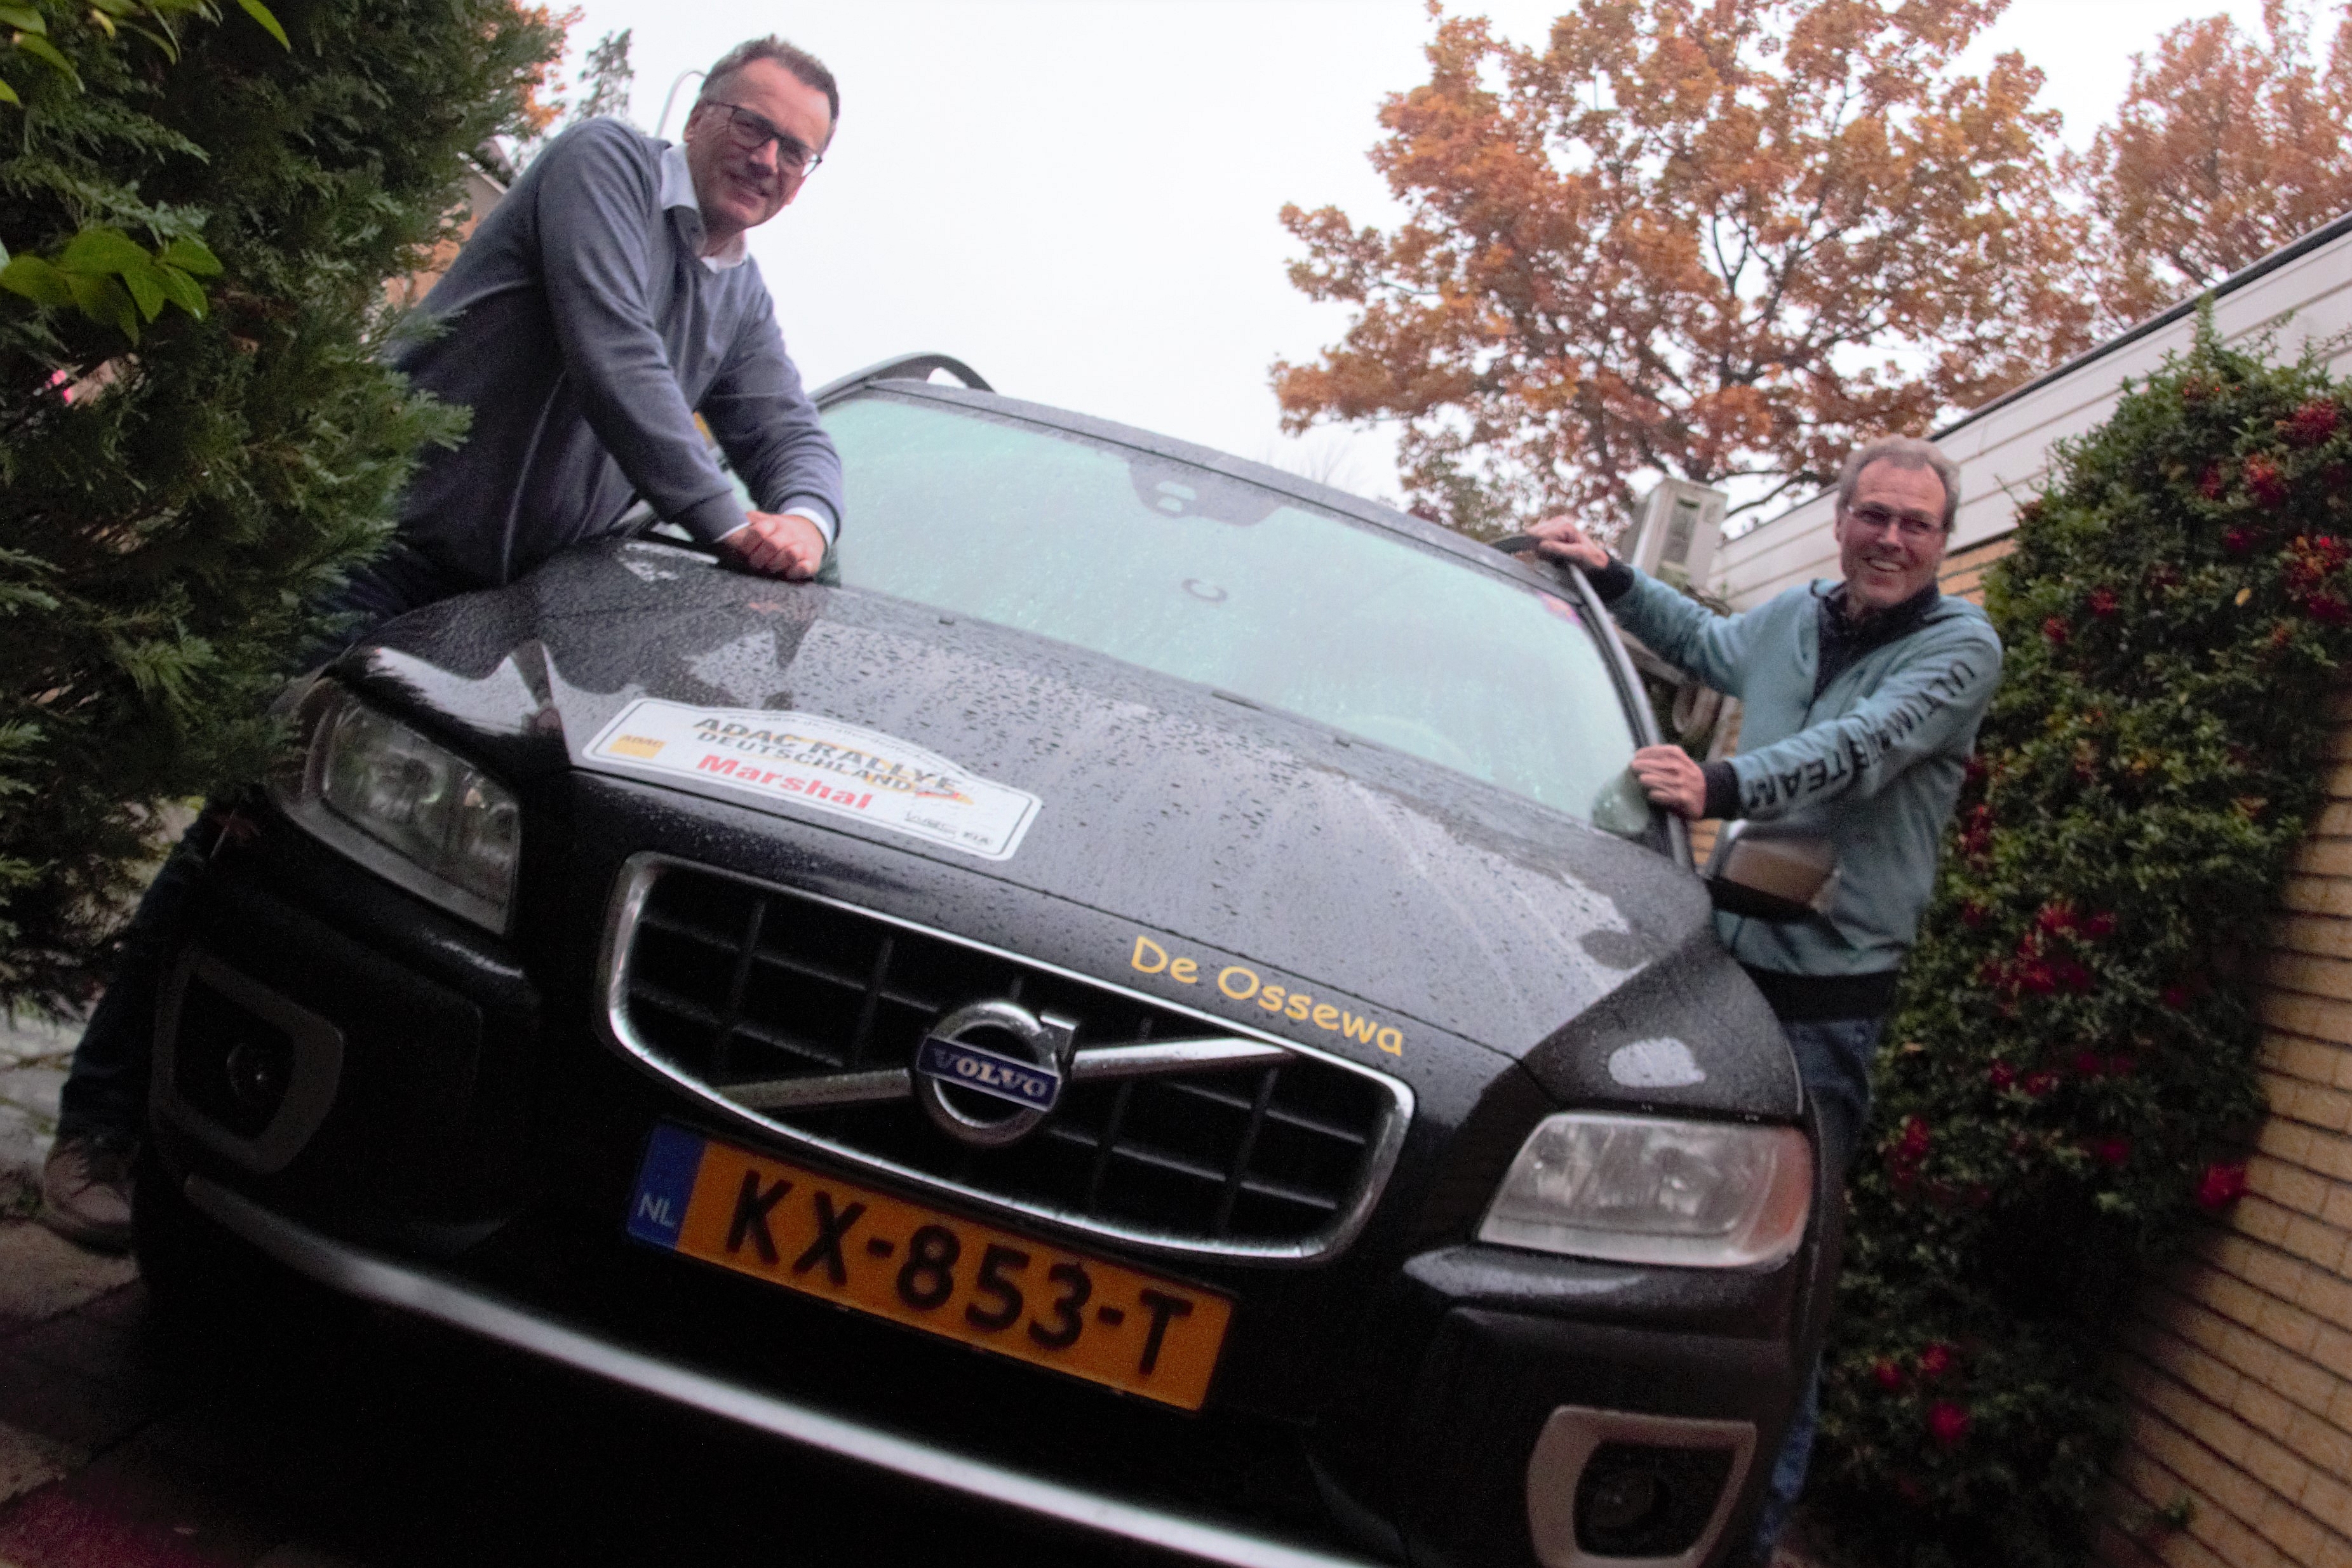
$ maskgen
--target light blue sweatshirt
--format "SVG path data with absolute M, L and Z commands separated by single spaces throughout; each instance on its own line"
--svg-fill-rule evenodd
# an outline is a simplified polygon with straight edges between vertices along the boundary
M 1933 600 L 1914 629 L 1863 653 L 1816 693 L 1823 601 L 1841 585 L 1825 580 L 1786 591 L 1759 608 L 1719 617 L 1669 586 L 1629 569 L 1633 586 L 1609 604 L 1621 624 L 1656 653 L 1743 704 L 1738 754 L 1728 760 L 1737 781 L 1737 816 L 1828 836 L 1837 847 L 1840 881 L 1828 915 L 1786 924 L 1717 914 L 1718 930 L 1736 958 L 1757 968 L 1804 976 L 1864 975 L 1894 969 L 1912 943 L 1934 882 L 1940 840 L 1951 816 L 1981 719 L 1998 683 L 2002 650 L 1987 615 L 1972 602 L 1945 595 Z

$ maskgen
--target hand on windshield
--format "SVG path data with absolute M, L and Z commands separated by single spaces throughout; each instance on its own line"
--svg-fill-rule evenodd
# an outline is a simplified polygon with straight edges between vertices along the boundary
M 813 521 L 798 514 L 773 514 L 755 511 L 748 513 L 747 526 L 716 542 L 715 546 L 723 562 L 740 570 L 795 580 L 811 579 L 822 563 L 826 548 L 824 536 Z
M 1631 770 L 1653 802 L 1685 818 L 1696 821 L 1703 813 L 1706 798 L 1706 777 L 1699 764 L 1678 746 L 1662 745 L 1639 747 L 1631 761 Z
M 1528 528 L 1527 535 L 1539 541 L 1538 548 L 1542 554 L 1570 561 L 1589 572 L 1599 571 L 1607 566 L 1609 558 L 1605 549 L 1592 540 L 1570 517 L 1559 516 L 1548 518 Z

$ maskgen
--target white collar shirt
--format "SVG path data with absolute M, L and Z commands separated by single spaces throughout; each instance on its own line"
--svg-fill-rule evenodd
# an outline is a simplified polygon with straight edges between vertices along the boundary
M 661 181 L 658 197 L 663 208 L 678 214 L 678 225 L 704 267 L 714 273 L 739 267 L 749 258 L 745 234 L 738 233 L 724 248 L 712 255 L 701 255 L 706 232 L 684 146 L 675 142 L 666 147 L 660 162 Z

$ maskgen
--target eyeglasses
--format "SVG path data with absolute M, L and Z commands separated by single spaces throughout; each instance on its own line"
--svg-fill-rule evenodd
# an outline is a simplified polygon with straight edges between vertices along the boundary
M 795 177 L 804 177 L 824 161 L 822 155 L 755 112 L 721 100 L 705 99 L 701 106 L 726 111 L 730 137 L 740 151 L 755 154 L 772 142 L 776 148 L 779 171 Z
M 1922 542 L 1943 532 L 1941 521 L 1898 512 L 1877 504 L 1845 507 L 1844 516 L 1871 533 L 1882 532 L 1892 524 L 1906 543 Z

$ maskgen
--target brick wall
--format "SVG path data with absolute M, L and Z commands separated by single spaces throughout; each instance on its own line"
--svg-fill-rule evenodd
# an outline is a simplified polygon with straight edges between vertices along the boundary
M 2005 536 L 1952 553 L 1947 557 L 1939 571 L 1938 581 L 1943 592 L 1981 603 L 1983 580 L 1987 569 L 1995 561 L 2011 553 L 2014 547 L 2011 538 Z
M 2352 690 L 2336 698 L 2328 800 L 2294 862 L 2261 971 L 2262 1077 L 2270 1108 L 2249 1166 L 2249 1191 L 2223 1219 L 2205 1226 L 2185 1260 L 2144 1289 L 2120 1334 L 2116 1370 L 2134 1400 L 2132 1434 L 2116 1472 L 2116 1495 L 2100 1556 L 2116 1568 L 2352 1568 Z M 2185 1499 L 2192 1510 L 2185 1529 L 2169 1530 L 2148 1516 Z

